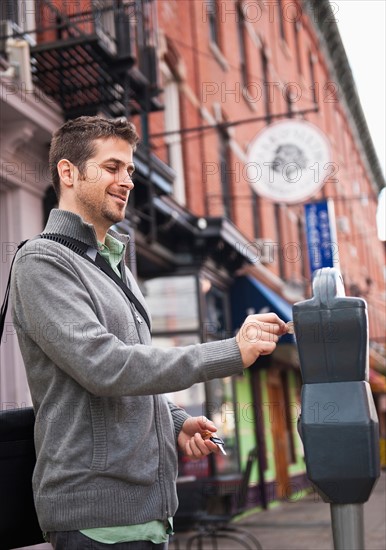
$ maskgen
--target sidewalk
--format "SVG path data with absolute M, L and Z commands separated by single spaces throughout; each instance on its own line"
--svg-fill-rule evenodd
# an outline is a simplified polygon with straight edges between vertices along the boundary
M 332 550 L 333 546 L 329 504 L 324 503 L 316 494 L 310 494 L 296 502 L 284 502 L 271 509 L 254 513 L 233 524 L 251 533 L 259 542 L 262 550 Z M 364 506 L 365 530 L 365 550 L 385 550 L 386 546 L 386 472 L 383 471 L 370 499 Z M 170 544 L 170 550 L 188 550 L 187 539 L 195 532 L 189 532 L 176 536 L 177 541 Z M 245 547 L 232 540 L 221 538 L 218 542 L 218 550 L 237 550 Z M 208 536 L 201 550 L 212 550 L 211 542 Z M 190 550 L 197 550 L 197 540 Z
M 271 509 L 252 513 L 234 524 L 253 535 L 258 541 L 262 550 L 332 550 L 333 546 L 330 516 L 330 506 L 322 501 L 316 494 L 310 494 L 300 500 L 293 502 L 286 501 Z M 386 473 L 384 469 L 369 501 L 364 506 L 365 530 L 365 550 L 385 550 L 386 546 Z M 169 550 L 197 550 L 197 540 L 194 546 L 188 547 L 187 542 L 194 532 L 180 533 L 170 545 Z M 218 550 L 238 550 L 244 547 L 235 541 L 222 538 L 218 540 Z M 45 550 L 52 549 L 51 545 L 44 544 L 35 546 L 24 547 L 24 550 Z M 214 550 L 208 537 L 202 547 L 202 550 Z M 253 550 L 260 550 L 258 546 Z

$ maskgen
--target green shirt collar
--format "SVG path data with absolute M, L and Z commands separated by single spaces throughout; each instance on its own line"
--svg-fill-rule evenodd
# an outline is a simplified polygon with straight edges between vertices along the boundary
M 122 259 L 124 251 L 124 244 L 117 240 L 116 238 L 109 234 L 107 234 L 105 239 L 105 243 L 98 242 L 98 250 L 100 254 L 110 265 L 113 270 L 121 277 L 118 266 Z

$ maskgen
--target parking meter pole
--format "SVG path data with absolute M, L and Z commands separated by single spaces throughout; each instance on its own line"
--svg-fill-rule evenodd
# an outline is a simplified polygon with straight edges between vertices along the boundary
M 334 548 L 336 550 L 365 550 L 364 535 L 364 527 L 363 504 L 331 504 L 331 517 Z
M 378 419 L 369 382 L 369 354 L 367 306 L 363 299 L 345 296 L 343 281 L 338 270 L 334 268 L 323 268 L 315 273 L 313 281 L 313 298 L 293 304 L 293 319 L 303 381 L 301 414 L 298 427 L 303 443 L 308 478 L 326 503 L 330 503 L 333 537 L 335 550 L 364 550 L 363 504 L 368 500 L 380 473 L 379 438 Z

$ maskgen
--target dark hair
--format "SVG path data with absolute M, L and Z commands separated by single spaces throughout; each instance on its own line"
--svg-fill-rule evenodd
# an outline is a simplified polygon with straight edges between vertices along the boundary
M 50 146 L 49 157 L 49 165 L 52 179 L 52 183 L 59 200 L 60 197 L 60 180 L 57 168 L 57 164 L 61 159 L 66 158 L 77 167 L 82 177 L 87 160 L 95 154 L 96 150 L 95 140 L 113 138 L 121 139 L 126 141 L 135 149 L 139 140 L 135 126 L 124 118 L 112 120 L 106 119 L 96 116 L 83 116 L 68 121 L 59 128 L 53 135 Z

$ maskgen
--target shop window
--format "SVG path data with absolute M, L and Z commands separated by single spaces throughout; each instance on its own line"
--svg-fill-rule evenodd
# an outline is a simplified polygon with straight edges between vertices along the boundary
M 208 279 L 202 279 L 201 282 L 202 289 L 204 290 L 205 308 L 205 322 L 207 323 L 206 330 L 206 335 L 217 336 L 222 334 L 226 327 L 224 300 L 224 294 L 219 289 L 212 285 Z
M 217 454 L 210 457 L 213 475 L 220 475 L 237 472 L 240 468 L 237 425 L 234 380 L 231 378 L 210 380 L 206 385 L 206 415 L 211 418 L 219 429 L 219 433 L 224 440 L 227 455 Z M 201 305 L 203 322 L 203 341 L 210 341 L 219 340 L 231 336 L 229 329 L 229 321 L 230 317 L 228 299 L 228 294 L 219 282 L 206 273 L 202 273 L 200 279 L 200 287 L 202 300 Z
M 144 294 L 151 313 L 153 326 L 153 345 L 166 348 L 196 344 L 203 341 L 213 341 L 229 337 L 229 326 L 230 317 L 227 290 L 216 277 L 204 271 L 199 275 L 176 275 L 148 280 L 143 283 Z M 180 455 L 179 468 L 179 476 L 207 477 L 239 472 L 239 461 L 238 438 L 235 399 L 234 382 L 231 377 L 198 384 L 184 390 L 168 394 L 168 398 L 177 405 L 182 407 L 192 416 L 207 415 L 218 427 L 220 436 L 224 439 L 227 455 L 217 454 L 200 461 L 192 461 Z
M 144 290 L 148 307 L 151 311 L 154 335 L 162 333 L 166 333 L 170 339 L 170 333 L 177 334 L 184 331 L 195 331 L 198 335 L 199 325 L 199 319 L 196 278 L 192 275 L 187 276 L 176 276 L 156 278 L 149 280 L 144 283 Z
M 224 441 L 224 445 L 227 455 L 220 454 L 212 455 L 214 475 L 224 475 L 238 472 L 240 468 L 239 457 L 239 451 L 237 439 L 237 412 L 234 397 L 235 393 L 232 378 L 210 380 L 207 384 L 207 415 L 215 424 L 219 428 L 219 433 Z

